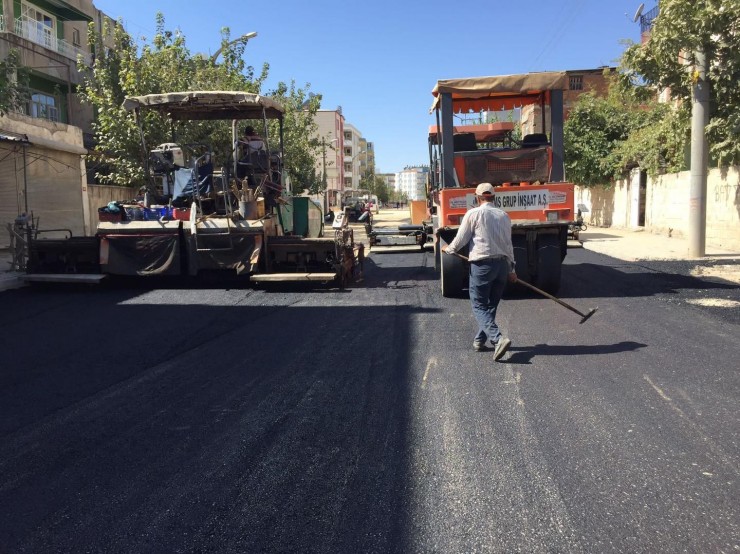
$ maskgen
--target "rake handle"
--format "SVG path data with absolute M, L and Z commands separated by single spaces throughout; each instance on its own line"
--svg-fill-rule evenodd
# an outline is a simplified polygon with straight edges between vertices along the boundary
M 562 301 L 556 297 L 542 290 L 527 282 L 517 278 L 517 283 L 523 284 L 528 288 L 556 302 L 584 318 L 588 315 L 581 312 L 572 306 Z
M 572 306 L 562 301 L 558 298 L 519 278 L 518 277 L 516 282 L 522 284 L 526 287 L 556 302 L 566 308 L 581 316 L 582 318 L 581 324 L 592 315 L 597 310 L 593 308 L 590 312 L 585 314 Z M 467 257 L 456 252 L 451 252 L 449 253 L 468 262 L 470 261 Z

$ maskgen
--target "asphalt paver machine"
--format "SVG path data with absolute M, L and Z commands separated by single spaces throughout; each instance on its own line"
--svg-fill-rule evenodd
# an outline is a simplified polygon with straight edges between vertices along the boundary
M 148 181 L 143 200 L 121 200 L 99 209 L 99 223 L 94 236 L 31 241 L 27 281 L 97 280 L 106 275 L 141 276 L 195 276 L 204 271 L 227 271 L 253 282 L 278 281 L 307 281 L 332 282 L 343 286 L 351 281 L 361 260 L 349 225 L 334 226 L 325 233 L 320 208 L 310 202 L 299 202 L 288 192 L 283 170 L 283 108 L 278 102 L 260 95 L 235 91 L 186 91 L 126 98 L 123 106 L 141 123 L 147 112 L 158 112 L 173 122 L 223 120 L 231 122 L 232 150 L 224 160 L 217 160 L 210 143 L 184 144 L 176 141 L 149 149 L 142 130 L 143 149 L 149 153 L 146 171 Z M 245 120 L 263 122 L 260 139 L 241 137 L 239 126 Z M 304 228 L 313 230 L 311 235 L 295 233 L 293 216 L 302 205 Z M 277 120 L 278 138 L 269 137 L 269 120 Z

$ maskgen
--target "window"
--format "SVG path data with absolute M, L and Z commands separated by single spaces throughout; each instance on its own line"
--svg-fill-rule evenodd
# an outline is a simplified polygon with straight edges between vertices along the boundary
M 347 140 L 352 140 L 352 132 L 350 131 L 345 131 L 344 134 L 344 139 Z
M 583 77 L 579 75 L 572 75 L 569 79 L 569 90 L 578 91 L 583 90 Z
M 28 113 L 31 117 L 45 119 L 56 122 L 60 122 L 59 115 L 59 108 L 57 105 L 57 99 L 53 96 L 40 92 L 34 92 L 29 103 Z
M 79 29 L 73 29 L 72 36 L 72 44 L 77 47 L 81 47 L 81 35 Z
M 344 171 L 346 172 L 350 172 L 352 171 L 352 167 L 351 163 L 345 163 L 344 166 Z

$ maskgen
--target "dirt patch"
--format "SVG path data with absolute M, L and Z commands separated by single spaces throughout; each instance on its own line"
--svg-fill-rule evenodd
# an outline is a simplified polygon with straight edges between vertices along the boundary
M 735 308 L 740 307 L 740 302 L 734 300 L 717 298 L 706 298 L 704 299 L 691 299 L 687 301 L 689 303 L 703 306 L 712 307 Z
M 740 284 L 740 265 L 717 265 L 709 267 L 697 266 L 691 270 L 691 275 L 703 277 L 714 277 L 719 278 L 739 284 Z

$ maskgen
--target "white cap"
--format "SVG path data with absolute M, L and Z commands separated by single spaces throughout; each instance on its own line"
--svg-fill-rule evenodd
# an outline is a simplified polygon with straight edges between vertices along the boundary
M 493 194 L 494 190 L 493 186 L 489 183 L 480 183 L 476 188 L 476 195 L 480 196 L 482 195 Z

